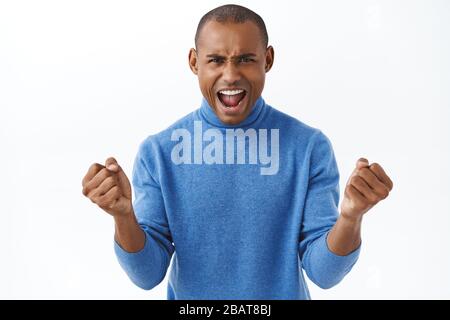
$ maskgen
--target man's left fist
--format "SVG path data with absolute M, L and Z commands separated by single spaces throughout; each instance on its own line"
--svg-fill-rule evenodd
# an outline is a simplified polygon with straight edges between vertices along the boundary
M 345 188 L 344 197 L 341 206 L 341 215 L 347 218 L 354 219 L 358 219 L 359 218 L 381 200 L 385 199 L 389 194 L 393 187 L 393 183 L 379 164 L 375 163 L 369 164 L 368 160 L 364 158 L 360 158 L 357 162 L 355 170 L 352 173 Z

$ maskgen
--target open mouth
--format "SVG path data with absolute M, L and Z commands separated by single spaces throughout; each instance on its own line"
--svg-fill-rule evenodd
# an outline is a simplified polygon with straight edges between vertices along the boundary
M 230 108 L 228 109 L 236 108 L 239 104 L 245 97 L 246 95 L 246 91 L 242 89 L 236 89 L 232 90 L 222 90 L 217 93 L 219 99 L 222 104 L 225 108 Z

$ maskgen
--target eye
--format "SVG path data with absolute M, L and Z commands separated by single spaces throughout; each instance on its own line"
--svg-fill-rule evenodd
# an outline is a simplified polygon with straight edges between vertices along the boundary
M 210 58 L 212 59 L 208 60 L 208 63 L 222 63 L 223 61 L 223 59 L 221 58 Z
M 239 63 L 246 63 L 255 61 L 255 60 L 249 57 L 240 57 L 238 60 Z

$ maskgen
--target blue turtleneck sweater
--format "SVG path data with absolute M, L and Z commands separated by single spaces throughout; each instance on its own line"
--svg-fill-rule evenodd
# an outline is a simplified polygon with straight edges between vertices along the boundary
M 145 247 L 137 253 L 127 253 L 115 242 L 115 251 L 120 264 L 133 282 L 141 288 L 151 289 L 163 280 L 170 265 L 167 293 L 167 299 L 310 299 L 303 270 L 314 283 L 323 288 L 333 287 L 347 274 L 358 259 L 360 248 L 346 256 L 338 256 L 328 249 L 326 239 L 338 216 L 339 190 L 339 174 L 331 142 L 321 131 L 281 112 L 270 106 L 260 97 L 256 102 L 249 116 L 238 125 L 227 125 L 221 122 L 204 98 L 199 108 L 159 133 L 148 137 L 140 144 L 134 164 L 132 178 L 134 193 L 133 207 L 138 221 L 146 236 Z

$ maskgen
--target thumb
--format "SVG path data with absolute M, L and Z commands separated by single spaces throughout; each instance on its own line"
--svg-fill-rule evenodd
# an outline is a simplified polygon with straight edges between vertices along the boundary
M 357 160 L 356 167 L 358 169 L 360 169 L 365 167 L 369 167 L 369 161 L 365 158 L 360 158 Z
M 121 169 L 121 168 L 114 157 L 109 157 L 105 162 L 105 167 L 109 170 L 114 172 L 117 173 L 122 170 Z

